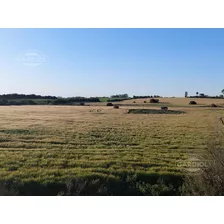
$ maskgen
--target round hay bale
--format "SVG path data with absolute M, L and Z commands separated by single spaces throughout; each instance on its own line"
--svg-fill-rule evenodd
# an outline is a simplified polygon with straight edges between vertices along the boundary
M 113 103 L 107 103 L 107 106 L 113 106 Z
M 153 99 L 155 98 L 151 99 L 150 98 L 150 103 L 159 103 L 159 99 Z
M 191 101 L 190 100 L 189 105 L 197 105 L 197 102 L 195 101 Z

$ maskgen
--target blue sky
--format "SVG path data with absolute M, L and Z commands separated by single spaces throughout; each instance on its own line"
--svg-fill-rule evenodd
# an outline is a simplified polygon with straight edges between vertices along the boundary
M 212 95 L 219 95 L 224 86 L 224 29 L 0 29 L 0 94 L 9 93 L 29 93 L 60 96 L 109 96 L 113 94 L 127 93 L 131 95 L 152 95 L 156 94 L 164 96 L 184 96 L 184 92 L 188 91 L 190 95 L 200 92 Z M 26 55 L 33 52 L 44 61 L 38 65 L 33 64 Z

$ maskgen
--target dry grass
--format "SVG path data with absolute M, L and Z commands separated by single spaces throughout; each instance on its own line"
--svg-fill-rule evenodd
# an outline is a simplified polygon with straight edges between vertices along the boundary
M 184 106 L 182 107 L 188 106 L 189 102 L 192 101 L 196 101 L 198 105 L 199 106 L 210 105 L 213 103 L 217 105 L 219 105 L 223 106 L 224 104 L 224 99 L 215 99 L 197 98 L 159 98 L 160 103 L 161 103 L 168 106 Z M 135 99 L 136 104 L 143 104 L 145 100 L 148 104 L 150 100 L 150 98 L 145 98 L 147 99 Z M 129 100 L 121 102 L 123 104 L 133 104 L 133 100 Z
M 206 139 L 214 134 L 210 131 L 210 124 L 218 122 L 217 117 L 223 114 L 223 110 L 215 108 L 203 108 L 197 107 L 193 108 L 181 107 L 176 108 L 175 105 L 183 103 L 187 99 L 162 99 L 161 101 L 167 102 L 174 105 L 173 110 L 181 110 L 187 113 L 178 115 L 158 114 L 153 115 L 137 114 L 127 114 L 127 110 L 132 107 L 122 107 L 118 110 L 104 106 L 42 106 L 0 107 L 0 180 L 4 181 L 17 180 L 24 182 L 34 181 L 39 183 L 52 182 L 61 182 L 72 177 L 90 178 L 88 177 L 118 179 L 129 173 L 134 174 L 141 175 L 146 178 L 153 174 L 170 175 L 181 175 L 181 171 L 176 165 L 177 160 L 186 160 L 186 150 L 190 150 L 199 151 L 205 147 Z M 210 105 L 210 101 L 205 103 Z M 143 105 L 138 108 L 144 108 Z

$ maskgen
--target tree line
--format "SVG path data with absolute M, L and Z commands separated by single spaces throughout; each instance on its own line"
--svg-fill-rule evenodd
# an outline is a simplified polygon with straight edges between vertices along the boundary
M 0 95 L 0 100 L 8 100 L 23 99 L 57 99 L 57 97 L 55 96 L 44 96 L 32 94 L 20 94 L 15 93 L 11 94 L 6 94 Z
M 100 99 L 97 97 L 88 97 L 90 98 L 84 97 L 71 97 L 65 98 L 61 97 L 49 96 L 44 96 L 32 94 L 27 95 L 25 94 L 2 94 L 4 95 L 0 95 L 0 105 L 47 105 L 75 105 L 73 104 L 83 105 L 88 102 L 100 102 Z
M 73 97 L 66 97 L 68 98 L 63 97 L 49 96 L 44 96 L 33 94 L 20 94 L 15 93 L 11 94 L 4 94 L 0 95 L 0 105 L 30 105 L 84 105 L 85 103 L 96 102 L 101 102 L 101 97 L 83 97 L 79 96 Z M 161 97 L 157 95 L 145 96 L 133 96 L 133 98 L 129 97 L 129 95 L 127 94 L 115 94 L 105 100 L 108 102 L 118 102 L 129 99 L 148 98 L 159 98 Z
M 161 98 L 161 96 L 157 95 L 150 95 L 152 96 L 148 95 L 150 96 L 133 96 L 133 99 L 137 99 L 148 98 Z

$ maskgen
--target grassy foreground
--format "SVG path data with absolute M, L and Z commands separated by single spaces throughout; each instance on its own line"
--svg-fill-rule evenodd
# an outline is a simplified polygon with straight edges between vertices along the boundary
M 8 189 L 19 195 L 178 195 L 182 180 L 183 172 L 177 165 L 177 161 L 183 161 L 187 159 L 186 152 L 191 151 L 198 152 L 205 147 L 206 140 L 213 135 L 211 124 L 218 124 L 217 118 L 223 115 L 223 108 L 216 108 L 188 107 L 187 99 L 168 99 L 164 99 L 164 104 L 172 105 L 172 110 L 184 111 L 184 114 L 129 114 L 128 110 L 134 107 L 123 106 L 118 109 L 107 107 L 102 104 L 95 106 L 24 106 L 0 107 L 0 183 L 4 190 Z M 223 104 L 221 100 L 212 100 L 216 103 Z M 212 103 L 208 101 L 203 101 L 202 105 Z M 143 104 L 140 108 L 145 108 Z

